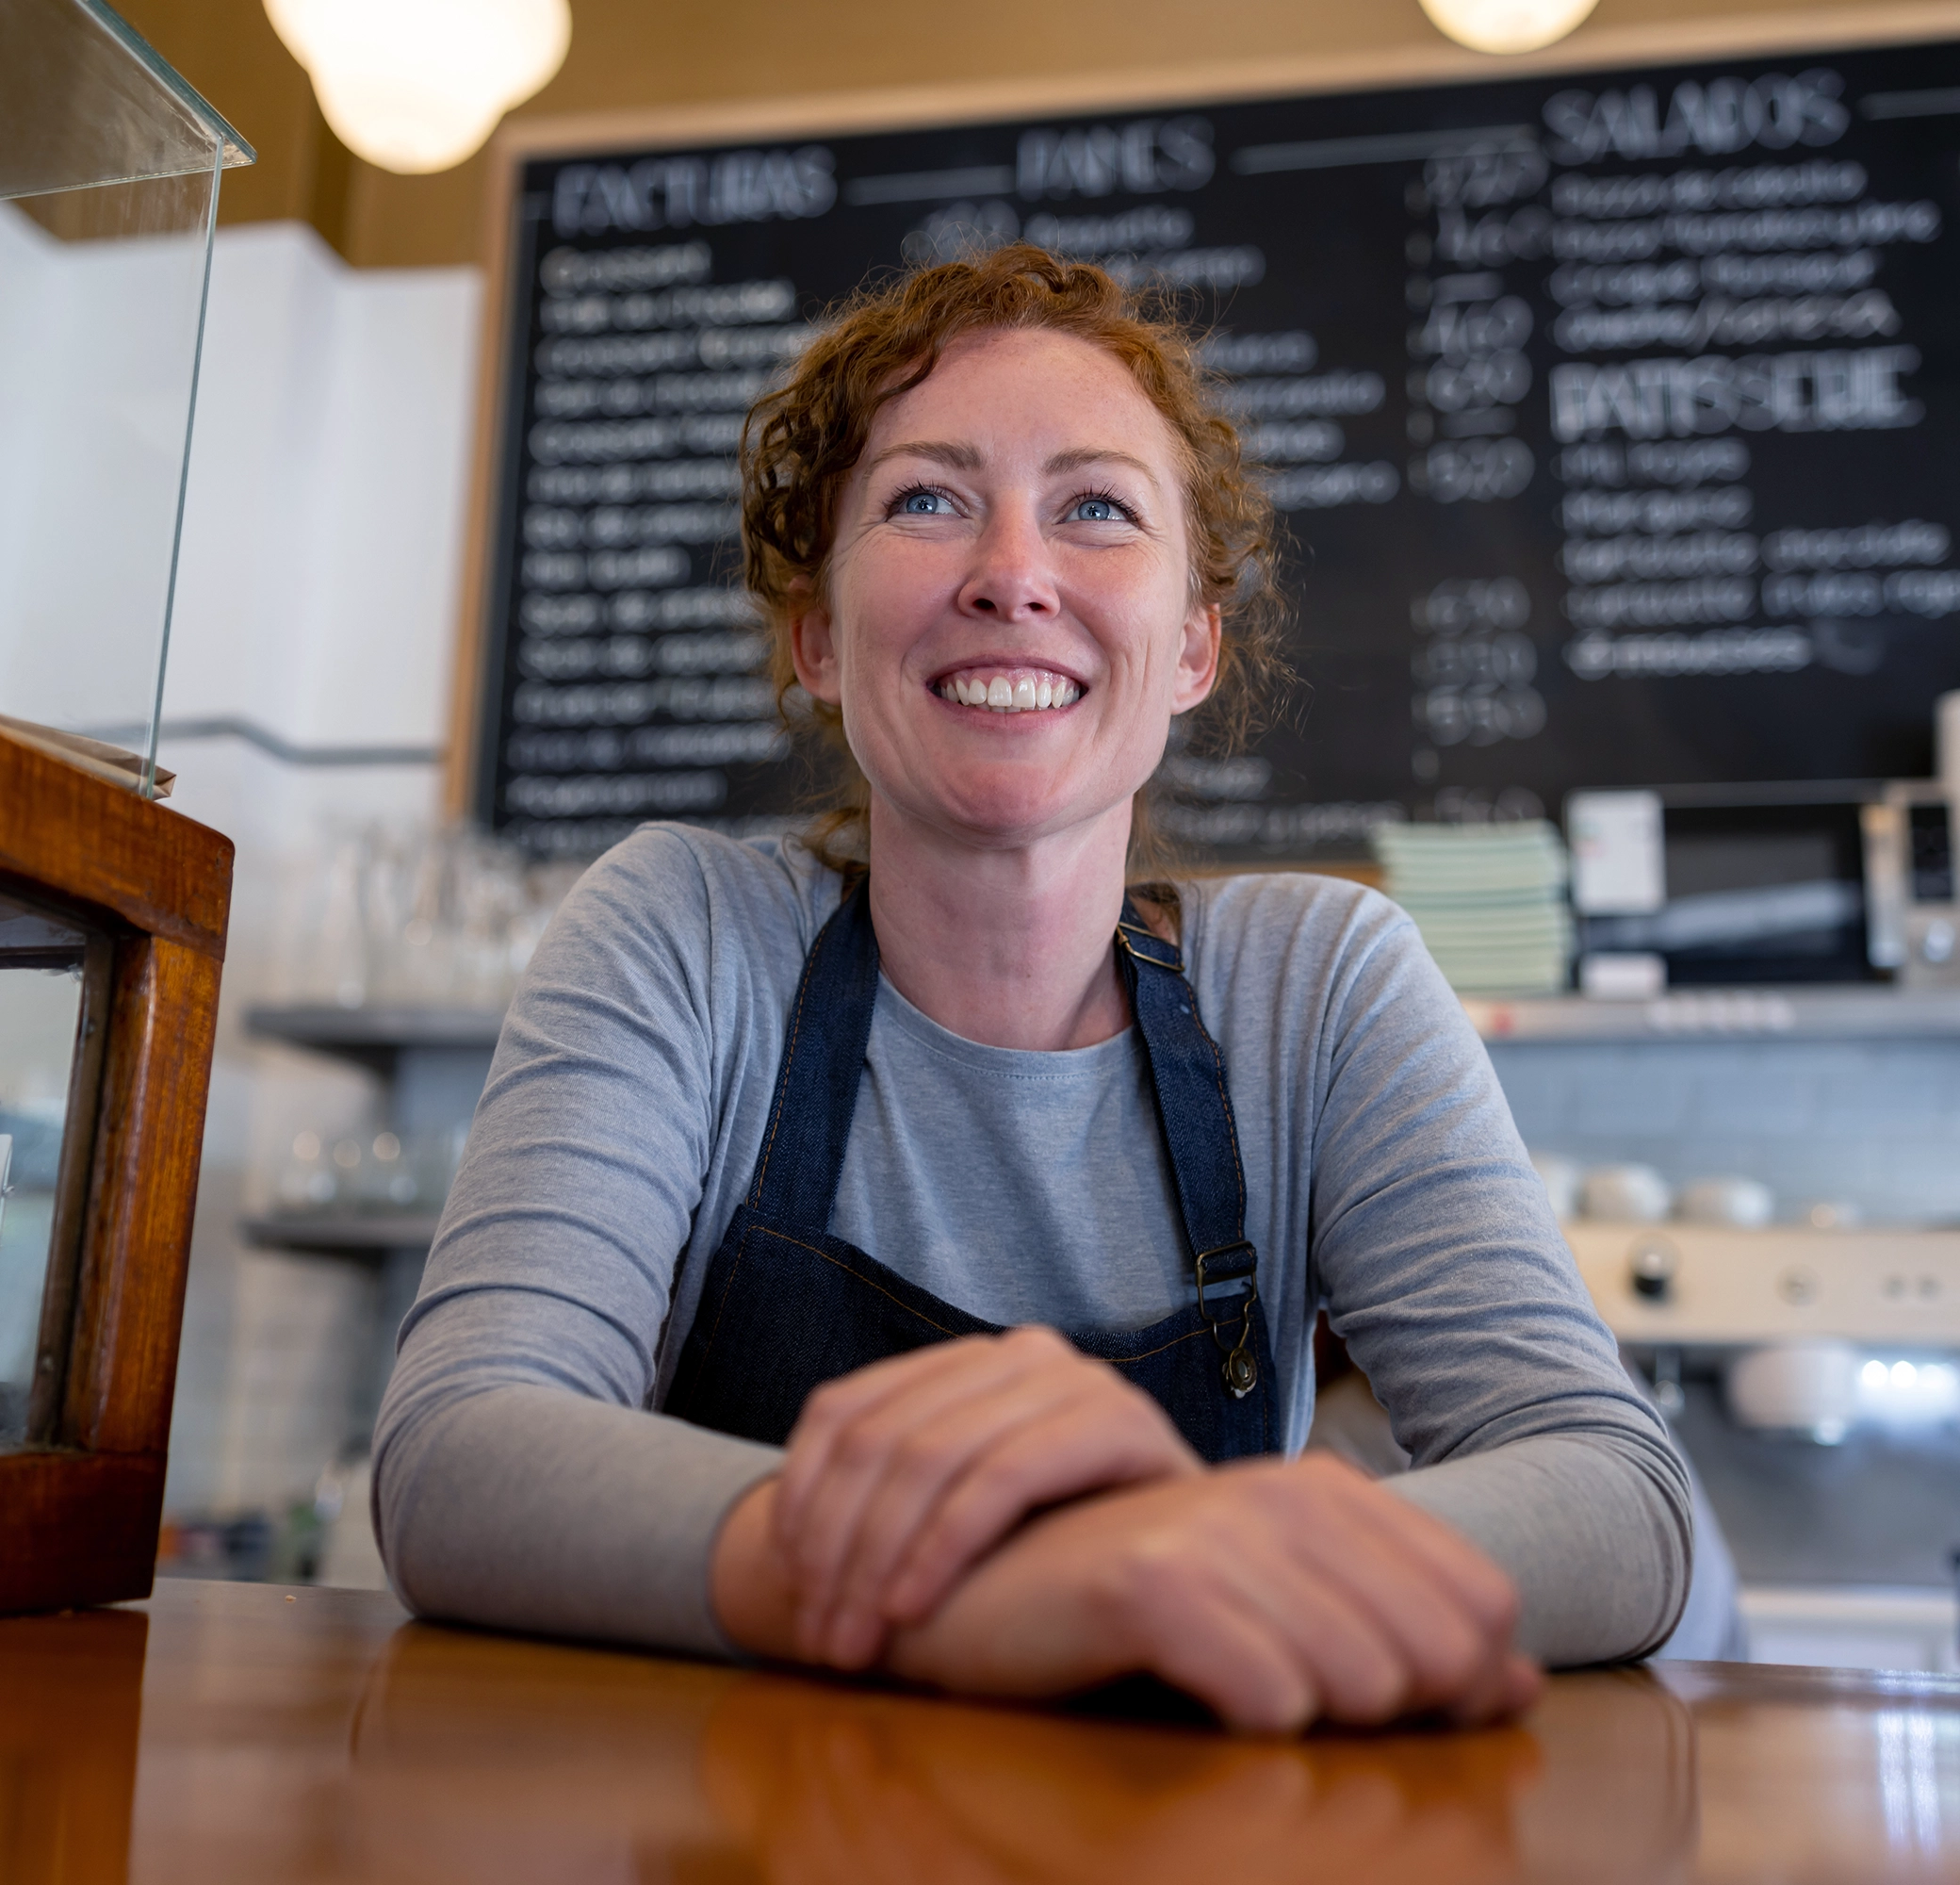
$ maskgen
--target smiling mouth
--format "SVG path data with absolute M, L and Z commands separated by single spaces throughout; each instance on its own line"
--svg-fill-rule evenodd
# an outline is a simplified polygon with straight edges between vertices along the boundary
M 1001 713 L 1013 713 L 1058 710 L 1075 703 L 1083 690 L 1073 679 L 1045 669 L 1020 667 L 1012 668 L 973 668 L 944 677 L 933 690 L 949 702 Z

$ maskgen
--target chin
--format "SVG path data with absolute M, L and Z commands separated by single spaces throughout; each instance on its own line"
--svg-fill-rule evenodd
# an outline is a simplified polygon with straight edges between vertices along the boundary
M 1031 779 L 1020 768 L 988 769 L 988 776 L 946 782 L 933 796 L 929 823 L 987 846 L 1005 848 L 1096 823 L 1119 807 L 1127 809 L 1131 794 L 1085 793 L 1080 782 L 1047 778 Z

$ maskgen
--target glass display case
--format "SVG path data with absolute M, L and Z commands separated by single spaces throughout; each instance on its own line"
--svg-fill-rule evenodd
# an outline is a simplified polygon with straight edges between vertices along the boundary
M 69 747 L 147 795 L 153 789 L 155 727 L 169 632 L 215 219 L 222 170 L 253 161 L 249 146 L 102 0 L 0 0 L 0 724 L 24 722 L 131 749 L 136 762 Z
M 220 177 L 253 155 L 208 106 L 100 0 L 0 0 L 0 1614 L 110 1600 L 147 1593 L 153 1567 L 232 866 L 230 842 L 159 805 L 155 745 Z

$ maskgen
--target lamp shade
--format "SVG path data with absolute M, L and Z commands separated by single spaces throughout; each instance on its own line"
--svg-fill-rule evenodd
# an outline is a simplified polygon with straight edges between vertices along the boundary
M 264 0 L 278 36 L 309 73 L 323 114 L 341 141 L 366 161 L 400 173 L 424 173 L 452 167 L 480 148 L 508 108 L 535 92 L 558 71 L 568 48 L 571 27 L 568 0 Z
M 1597 0 L 1420 0 L 1431 22 L 1448 37 L 1475 50 L 1496 54 L 1515 54 L 1534 50 L 1556 41 L 1573 30 L 1592 11 Z

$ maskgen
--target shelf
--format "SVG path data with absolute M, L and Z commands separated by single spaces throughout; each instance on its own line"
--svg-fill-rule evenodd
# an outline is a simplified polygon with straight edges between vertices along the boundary
M 433 1006 L 381 1006 L 343 1008 L 328 1004 L 254 1006 L 247 1010 L 244 1026 L 249 1035 L 351 1059 L 386 1075 L 402 1052 L 416 1050 L 460 1050 L 490 1053 L 497 1043 L 503 1018 L 500 1011 Z
M 391 1250 L 427 1249 L 433 1239 L 439 1218 L 433 1213 L 325 1215 L 278 1214 L 244 1219 L 239 1230 L 247 1244 L 258 1249 L 376 1257 Z
M 1463 997 L 1463 1006 L 1483 1040 L 1494 1043 L 1567 1043 L 1693 1040 L 1960 1039 L 1960 990 L 1904 990 L 1887 986 L 1845 985 L 1778 988 L 1686 989 L 1645 999 L 1613 1000 L 1573 995 L 1511 998 Z

